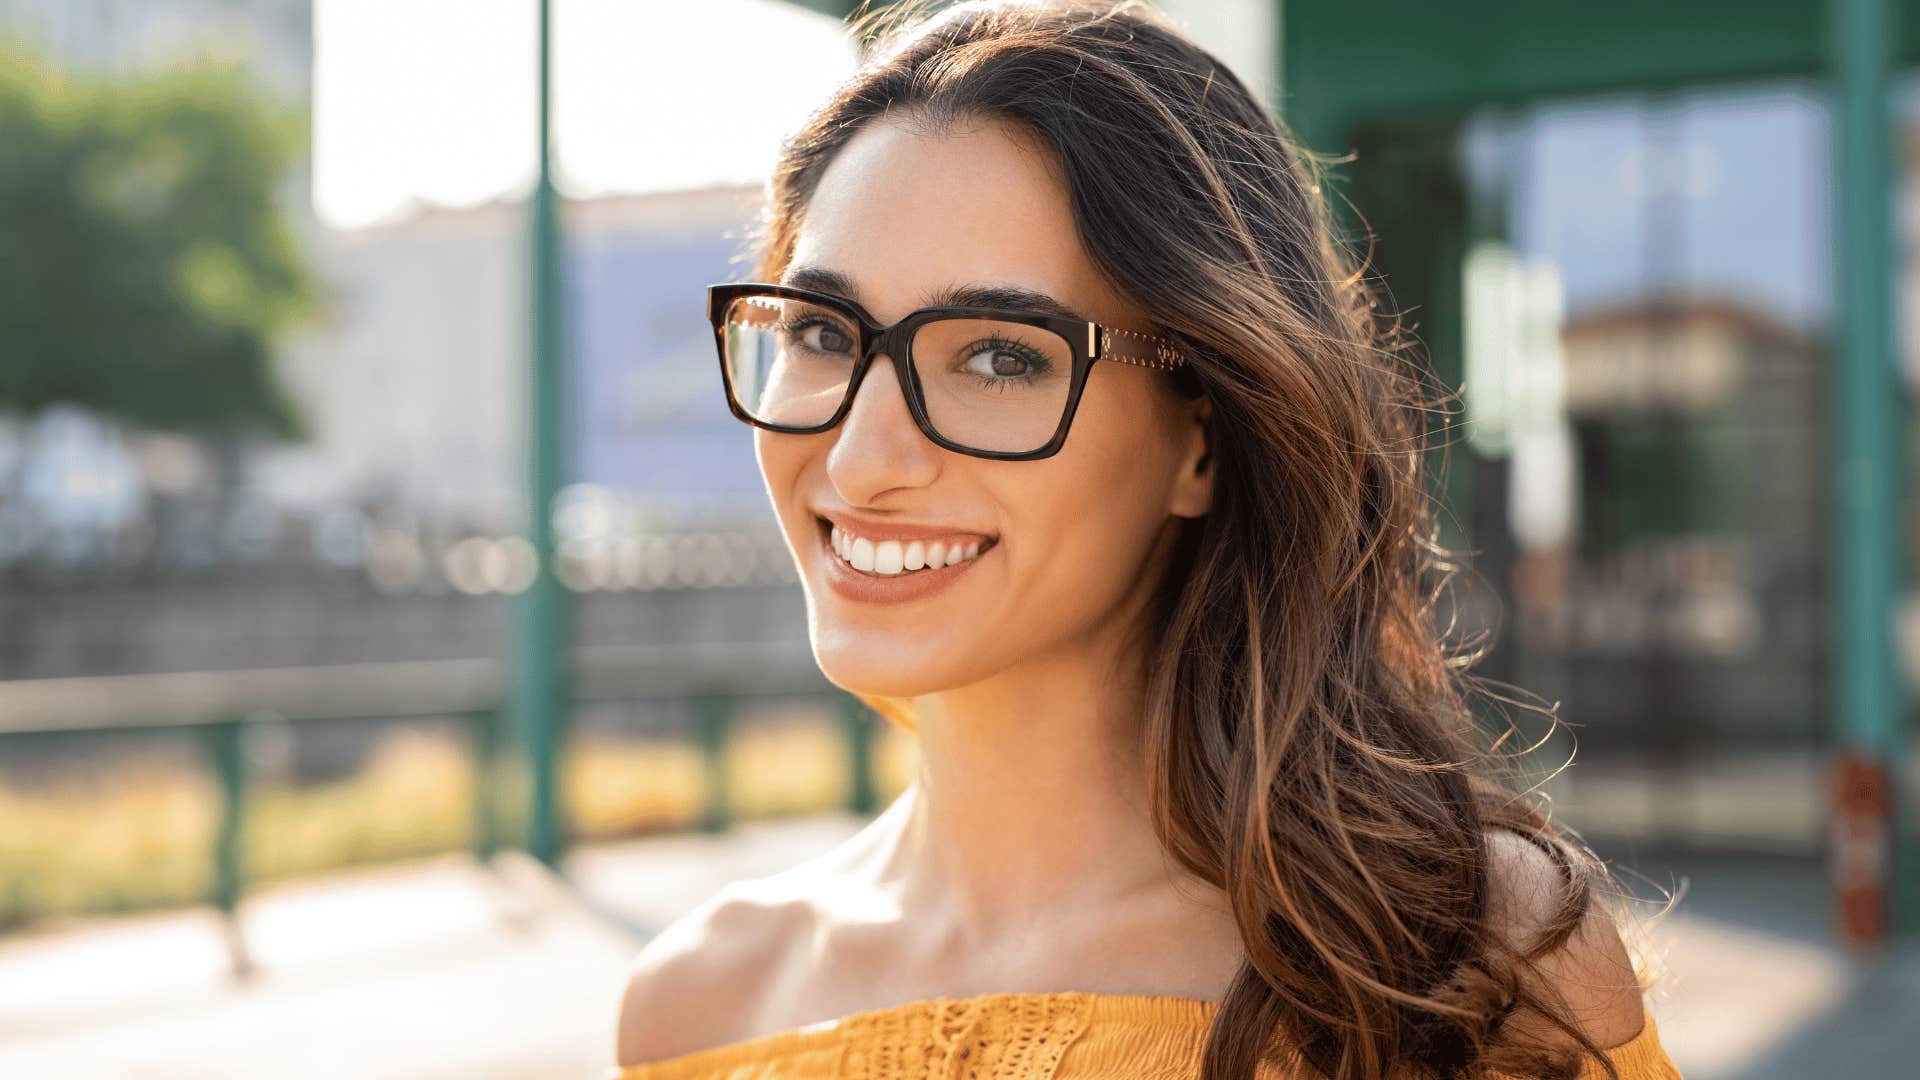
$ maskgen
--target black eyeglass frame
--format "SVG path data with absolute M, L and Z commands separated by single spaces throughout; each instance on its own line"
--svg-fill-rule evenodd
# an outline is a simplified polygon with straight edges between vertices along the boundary
M 831 430 L 845 418 L 877 352 L 895 359 L 894 369 L 915 424 L 932 443 L 957 453 L 994 460 L 1033 460 L 1054 456 L 1063 446 L 1093 364 L 1102 359 L 1171 372 L 1187 364 L 1178 345 L 1165 338 L 1108 327 L 1095 322 L 1031 310 L 961 306 L 934 306 L 917 309 L 890 326 L 881 325 L 855 302 L 833 294 L 777 284 L 742 282 L 708 285 L 708 308 L 729 409 L 739 420 L 759 428 L 787 434 L 818 434 Z M 1046 444 L 1029 451 L 993 451 L 963 445 L 943 437 L 933 425 L 910 348 L 916 330 L 927 323 L 955 317 L 980 318 L 1039 327 L 1065 340 L 1074 355 L 1069 389 L 1060 423 Z M 727 359 L 727 312 L 738 298 L 763 295 L 796 300 L 838 311 L 859 327 L 860 340 L 846 392 L 832 416 L 820 424 L 804 426 L 780 424 L 755 418 L 739 403 Z

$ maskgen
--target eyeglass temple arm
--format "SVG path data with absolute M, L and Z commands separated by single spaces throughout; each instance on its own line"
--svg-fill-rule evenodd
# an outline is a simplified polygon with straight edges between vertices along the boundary
M 1141 334 L 1121 329 L 1099 326 L 1100 356 L 1104 359 L 1164 370 L 1170 370 L 1185 364 L 1185 357 L 1176 345 L 1163 337 Z

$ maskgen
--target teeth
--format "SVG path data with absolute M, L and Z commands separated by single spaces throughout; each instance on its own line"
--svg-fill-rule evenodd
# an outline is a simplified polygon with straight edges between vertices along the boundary
M 894 540 L 876 542 L 848 533 L 836 525 L 830 528 L 829 543 L 834 553 L 857 570 L 877 575 L 894 576 L 926 569 L 940 569 L 977 558 L 983 546 L 981 541 L 928 542 L 917 540 L 906 542 Z

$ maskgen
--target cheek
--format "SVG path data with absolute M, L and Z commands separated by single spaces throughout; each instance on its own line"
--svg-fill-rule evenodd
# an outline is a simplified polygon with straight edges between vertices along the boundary
M 1152 512 L 1153 498 L 1142 490 L 1141 478 L 1122 468 L 1091 473 L 1081 472 L 1031 505 L 1037 506 L 1032 524 L 1021 527 L 1027 553 L 1035 558 L 1033 591 L 1057 598 L 1084 595 L 1088 601 L 1103 600 L 1130 584 L 1151 546 L 1160 515 Z
M 1023 620 L 1082 624 L 1110 612 L 1138 583 L 1166 515 L 1167 493 L 1162 458 L 1143 448 L 1141 433 L 1107 419 L 1118 411 L 1109 407 L 1092 412 L 1083 431 L 1079 417 L 1066 448 L 1054 458 L 1030 464 L 1030 472 L 1005 501 L 1022 509 L 1013 525 L 1022 539 L 1019 601 Z M 1062 627 L 1067 633 L 1084 627 Z

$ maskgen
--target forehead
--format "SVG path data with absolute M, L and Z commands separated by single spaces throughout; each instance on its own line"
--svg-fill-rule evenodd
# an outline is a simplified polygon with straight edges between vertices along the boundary
M 949 131 L 921 132 L 896 120 L 877 118 L 851 138 L 825 170 L 806 210 L 790 267 L 818 267 L 840 272 L 857 287 L 856 299 L 877 319 L 889 323 L 917 307 L 936 303 L 942 289 L 969 284 L 1010 285 L 1036 290 L 1059 300 L 1080 317 L 1104 321 L 1124 320 L 1128 307 L 1106 285 L 1087 256 L 1078 237 L 1057 159 L 1046 145 L 1020 127 L 996 120 L 961 120 Z

